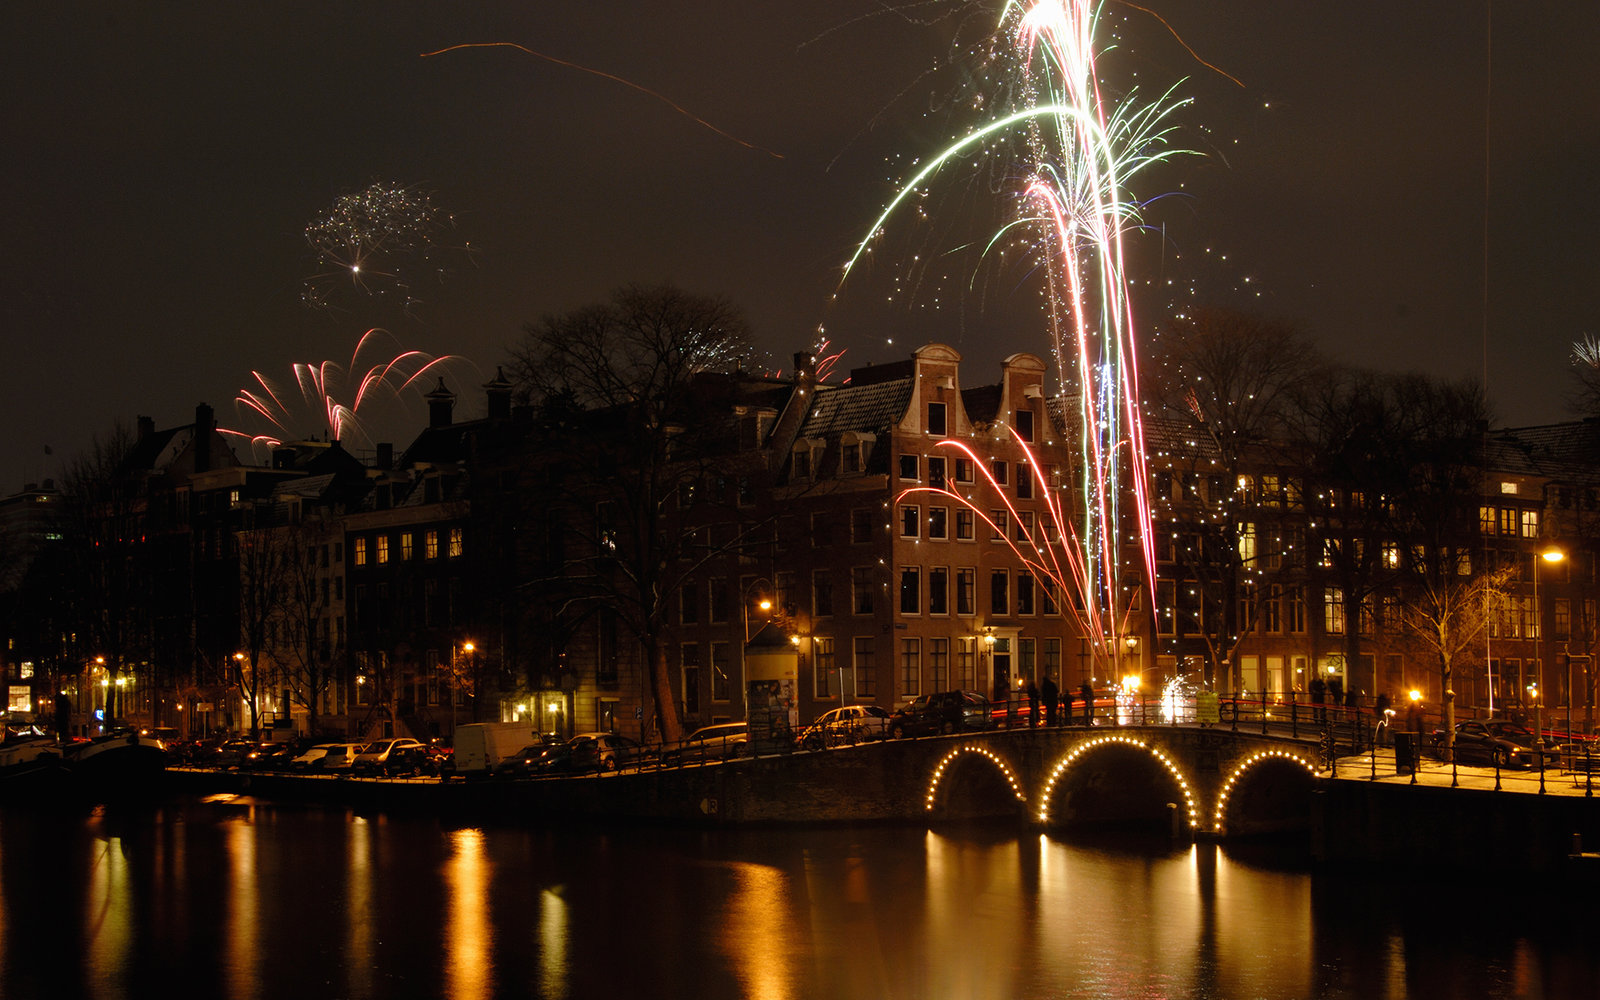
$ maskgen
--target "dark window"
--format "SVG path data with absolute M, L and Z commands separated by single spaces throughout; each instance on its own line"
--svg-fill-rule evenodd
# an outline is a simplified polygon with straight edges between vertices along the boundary
M 913 567 L 902 568 L 901 574 L 900 593 L 900 613 L 908 615 L 920 614 L 920 569 Z
M 1030 409 L 1018 409 L 1016 413 L 1016 430 L 1019 437 L 1025 442 L 1034 442 L 1034 412 Z
M 993 571 L 991 579 L 991 613 L 997 615 L 1009 615 L 1009 574 L 1005 571 Z
M 918 455 L 901 455 L 899 461 L 899 477 L 903 480 L 916 480 L 918 476 Z
M 946 403 L 929 403 L 927 431 L 932 434 L 941 435 L 946 434 Z

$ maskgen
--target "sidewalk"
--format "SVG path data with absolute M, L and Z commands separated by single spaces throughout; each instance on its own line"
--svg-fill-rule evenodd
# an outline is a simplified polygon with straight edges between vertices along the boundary
M 1394 748 L 1378 747 L 1374 761 L 1372 752 L 1338 757 L 1334 770 L 1322 772 L 1322 776 L 1338 780 L 1373 781 L 1389 784 L 1414 784 L 1435 787 L 1456 787 L 1480 790 L 1496 790 L 1497 778 L 1495 768 L 1490 766 L 1461 764 L 1456 766 L 1424 756 L 1413 780 L 1411 773 L 1397 773 Z M 1542 775 L 1543 794 L 1584 797 L 1600 793 L 1600 775 L 1547 768 Z M 1541 795 L 1541 774 L 1538 770 L 1502 769 L 1498 771 L 1498 791 Z

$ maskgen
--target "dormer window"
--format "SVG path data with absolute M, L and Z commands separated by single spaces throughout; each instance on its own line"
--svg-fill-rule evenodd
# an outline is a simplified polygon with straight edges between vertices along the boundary
M 797 480 L 810 480 L 816 471 L 816 454 L 826 445 L 823 438 L 804 438 L 797 442 L 792 454 L 791 478 Z
M 855 474 L 860 472 L 862 467 L 860 443 L 855 442 L 844 444 L 841 455 L 841 472 L 848 474 Z
M 840 469 L 843 474 L 859 474 L 864 470 L 870 445 L 876 439 L 874 434 L 861 432 L 848 432 L 841 437 L 841 450 Z

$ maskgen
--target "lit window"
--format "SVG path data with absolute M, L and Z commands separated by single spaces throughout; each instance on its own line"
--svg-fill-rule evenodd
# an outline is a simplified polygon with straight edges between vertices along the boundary
M 355 565 L 364 567 L 367 563 L 367 539 L 359 537 L 353 540 L 353 560 Z
M 430 530 L 425 533 L 424 538 L 425 558 L 430 559 L 437 559 L 439 554 L 438 533 L 436 530 Z
M 389 557 L 389 538 L 385 535 L 379 535 L 376 539 L 376 560 L 378 564 L 387 564 Z
M 449 530 L 449 548 L 448 553 L 451 558 L 460 557 L 463 553 L 464 540 L 463 535 L 463 529 L 459 527 L 454 527 Z

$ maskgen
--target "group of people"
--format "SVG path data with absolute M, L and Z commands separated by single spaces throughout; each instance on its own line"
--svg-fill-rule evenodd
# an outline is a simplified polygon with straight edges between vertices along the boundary
M 1016 716 L 1024 703 L 1028 708 L 1026 725 L 1033 726 L 1069 725 L 1073 723 L 1075 703 L 1073 691 L 1058 686 L 1053 677 L 1046 675 L 1038 685 L 1030 678 L 1014 699 L 1009 680 L 1002 676 L 996 678 L 995 689 L 996 700 L 1006 704 L 1008 725 L 1016 725 Z M 1093 725 L 1095 693 L 1091 684 L 1086 680 L 1078 690 L 1082 725 Z
M 1341 706 L 1350 709 L 1358 708 L 1358 697 L 1354 687 L 1346 692 L 1342 679 L 1337 675 L 1325 681 L 1319 674 L 1313 678 L 1309 685 L 1309 691 L 1315 717 L 1317 721 L 1326 721 L 1327 711 L 1324 705 Z

